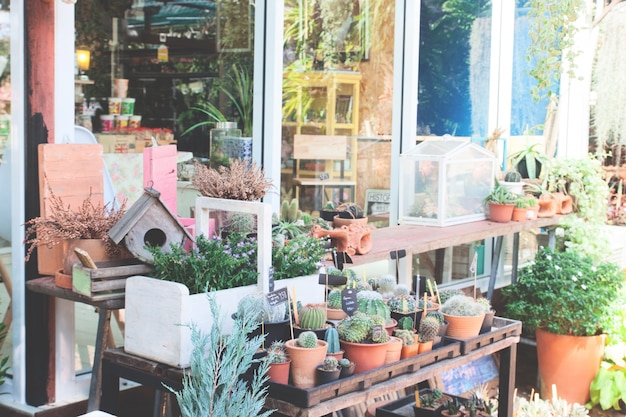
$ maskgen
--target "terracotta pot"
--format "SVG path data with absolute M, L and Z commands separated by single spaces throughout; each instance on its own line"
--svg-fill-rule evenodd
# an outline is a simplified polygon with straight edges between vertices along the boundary
M 63 242 L 63 249 L 65 256 L 63 266 L 63 271 L 65 274 L 72 275 L 72 268 L 75 263 L 81 263 L 74 251 L 74 249 L 79 248 L 86 251 L 94 261 L 101 261 L 110 260 L 110 257 L 107 252 L 105 242 L 101 239 L 71 239 Z
M 412 345 L 406 345 L 408 346 L 403 345 L 401 351 L 401 359 L 404 359 L 417 355 L 419 351 L 419 346 L 416 342 Z
M 330 320 L 342 320 L 342 319 L 347 317 L 347 314 L 341 309 L 335 309 L 327 308 L 327 318 Z
M 489 219 L 494 222 L 505 223 L 511 221 L 514 204 L 497 204 L 489 202 L 488 204 L 489 210 Z
M 425 353 L 431 351 L 433 347 L 433 340 L 430 340 L 426 342 L 419 342 L 418 345 L 418 354 L 423 353 Z
M 394 335 L 393 334 L 394 331 L 397 327 L 397 322 L 395 319 L 391 318 L 389 322 L 385 325 L 385 329 L 388 334 L 390 337 Z
M 383 343 L 352 343 L 341 340 L 340 343 L 345 352 L 344 356 L 354 363 L 355 361 L 355 369 L 354 373 L 358 374 L 381 366 L 385 364 L 386 355 L 390 341 Z
M 329 357 L 333 357 L 339 360 L 343 358 L 345 353 L 343 350 L 338 351 L 340 352 L 333 353 L 329 353 L 327 352 L 326 356 Z
M 572 213 L 573 209 L 573 201 L 572 197 L 561 192 L 553 192 L 553 197 L 556 201 L 557 205 L 557 209 L 556 214 L 567 214 Z
M 554 217 L 557 212 L 557 202 L 553 199 L 551 195 L 545 194 L 540 197 L 538 201 L 539 209 L 537 213 L 537 218 L 547 218 Z
M 310 388 L 315 386 L 316 380 L 316 372 L 317 366 L 323 363 L 327 350 L 327 343 L 322 340 L 318 340 L 316 348 L 304 348 L 295 345 L 296 339 L 291 339 L 284 343 L 288 354 L 292 361 L 290 371 L 291 380 L 294 386 L 301 388 Z
M 268 369 L 267 374 L 269 378 L 272 382 L 283 384 L 288 384 L 289 380 L 290 367 L 291 363 L 291 359 L 287 359 L 287 362 L 283 363 L 270 363 Z
M 484 313 L 477 316 L 456 316 L 443 313 L 445 319 L 448 323 L 447 336 L 459 339 L 467 339 L 478 335 L 482 326 L 484 319 Z
M 599 370 L 606 338 L 605 334 L 594 336 L 580 336 L 558 335 L 537 328 L 536 333 L 538 364 L 542 399 L 552 399 L 552 384 L 556 386 L 558 397 L 566 400 L 570 403 L 584 404 L 590 400 L 590 384 Z
M 515 207 L 513 210 L 512 217 L 512 221 L 522 222 L 527 220 L 527 212 L 530 210 L 526 208 L 521 208 Z
M 64 274 L 63 269 L 60 269 L 56 271 L 55 276 L 55 285 L 58 287 L 72 290 L 73 289 L 72 284 L 72 275 L 70 274 Z
M 319 365 L 316 370 L 316 385 L 320 385 L 337 380 L 340 376 L 341 368 L 339 367 L 335 370 L 331 371 L 327 371 L 322 369 L 323 365 Z
M 338 228 L 342 226 L 348 226 L 354 224 L 363 225 L 367 225 L 368 223 L 368 217 L 358 218 L 359 219 L 347 218 L 342 218 L 338 215 L 336 215 L 333 219 L 333 223 L 334 227 Z
M 385 360 L 385 364 L 393 363 L 401 359 L 402 341 L 397 337 L 391 336 L 387 351 Z

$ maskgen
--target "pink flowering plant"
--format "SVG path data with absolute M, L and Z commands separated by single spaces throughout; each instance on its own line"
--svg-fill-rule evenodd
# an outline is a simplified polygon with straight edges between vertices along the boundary
M 525 332 L 534 332 L 538 327 L 555 334 L 581 336 L 589 336 L 598 334 L 606 330 L 624 282 L 624 274 L 617 265 L 609 262 L 596 262 L 591 258 L 578 252 L 571 251 L 563 252 L 541 247 L 532 263 L 520 269 L 517 282 L 503 289 L 502 293 L 505 306 L 505 316 L 522 321 Z

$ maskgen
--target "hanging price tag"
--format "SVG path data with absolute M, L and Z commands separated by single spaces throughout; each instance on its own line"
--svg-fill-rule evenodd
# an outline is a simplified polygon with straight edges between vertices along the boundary
M 158 52 L 157 57 L 159 62 L 168 62 L 168 47 L 165 45 L 160 45 L 158 48 Z

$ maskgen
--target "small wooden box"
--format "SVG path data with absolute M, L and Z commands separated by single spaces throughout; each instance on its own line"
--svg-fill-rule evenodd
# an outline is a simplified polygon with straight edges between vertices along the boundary
M 152 266 L 133 258 L 129 259 L 96 262 L 97 269 L 89 268 L 79 264 L 73 265 L 72 284 L 74 292 L 87 296 L 94 300 L 104 300 L 124 297 L 126 280 L 129 276 L 147 274 L 152 271 Z

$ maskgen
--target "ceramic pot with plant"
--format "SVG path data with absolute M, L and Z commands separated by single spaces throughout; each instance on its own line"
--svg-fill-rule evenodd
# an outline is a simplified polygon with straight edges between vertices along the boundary
M 283 384 L 288 384 L 291 359 L 287 355 L 284 342 L 280 341 L 274 341 L 267 350 L 267 354 L 266 359 L 269 363 L 268 374 L 270 381 Z
M 537 252 L 533 263 L 520 269 L 517 282 L 502 289 L 506 317 L 523 321 L 523 333 L 536 335 L 539 372 L 543 389 L 542 398 L 551 398 L 550 386 L 557 384 L 559 396 L 570 402 L 585 404 L 589 399 L 591 382 L 599 370 L 605 337 L 604 331 L 607 327 L 621 298 L 624 284 L 624 274 L 620 267 L 610 262 L 598 261 L 577 251 L 557 251 L 544 247 Z
M 437 310 L 438 311 L 432 311 L 427 313 L 427 317 L 432 317 L 436 319 L 439 323 L 439 331 L 433 342 L 433 347 L 437 347 L 443 342 L 443 338 L 445 337 L 447 333 L 448 323 L 445 319 L 441 311 Z
M 341 346 L 345 352 L 344 357 L 356 363 L 354 372 L 359 373 L 367 371 L 384 365 L 389 341 L 389 336 L 383 327 L 385 322 L 383 318 L 379 316 L 370 316 L 358 310 L 351 316 L 340 321 L 337 326 L 337 330 L 339 334 Z
M 413 331 L 404 329 L 398 329 L 394 331 L 394 335 L 400 340 L 402 344 L 400 357 L 403 359 L 411 357 L 417 355 L 419 351 L 419 345 L 415 341 L 415 334 Z
M 342 299 L 341 290 L 337 289 L 333 289 L 328 293 L 327 310 L 327 316 L 329 320 L 340 320 L 348 316 L 343 310 L 342 307 Z
M 317 366 L 317 376 L 316 385 L 320 385 L 337 380 L 340 376 L 341 368 L 338 363 L 338 359 L 331 356 L 327 356 L 324 360 L 322 364 Z
M 511 163 L 514 169 L 520 173 L 522 178 L 533 179 L 539 179 L 542 172 L 542 167 L 549 159 L 545 153 L 537 148 L 542 145 L 537 143 L 528 146 L 510 155 Z
M 514 194 L 517 195 L 523 194 L 523 190 L 524 184 L 520 173 L 514 170 L 512 170 L 505 173 L 503 180 L 499 182 L 502 186 L 506 188 Z
M 343 358 L 338 361 L 338 363 L 341 369 L 340 374 L 340 378 L 343 378 L 351 376 L 354 372 L 355 367 L 355 363 L 346 358 Z
M 493 189 L 491 193 L 484 198 L 484 202 L 488 205 L 489 215 L 489 220 L 496 222 L 501 222 L 505 223 L 511 221 L 515 200 L 515 195 L 498 183 Z
M 410 295 L 409 286 L 402 284 L 398 284 L 392 297 L 387 300 L 387 305 L 390 310 L 390 314 L 392 318 L 399 322 L 401 320 L 405 317 L 409 317 L 416 326 L 419 322 L 423 310 L 418 307 L 418 304 L 414 297 Z
M 537 200 L 533 195 L 529 194 L 521 194 L 523 195 L 518 195 L 515 201 L 515 206 L 513 210 L 512 219 L 514 221 L 522 222 L 527 220 L 531 220 L 537 218 L 537 213 L 539 209 L 538 205 Z
M 477 336 L 483 323 L 485 314 L 483 306 L 476 302 L 474 298 L 464 295 L 457 295 L 452 297 L 443 303 L 440 310 L 448 324 L 447 335 L 453 338 L 466 339 Z
M 364 211 L 361 206 L 356 203 L 343 203 L 338 206 L 337 209 L 339 213 L 333 219 L 333 223 L 335 227 L 348 226 L 352 224 L 356 224 L 365 225 L 368 223 L 368 217 L 365 216 Z
M 390 336 L 390 339 L 386 355 L 385 364 L 388 364 L 396 362 L 401 359 L 401 353 L 403 344 L 401 339 L 396 336 Z
M 435 417 L 440 415 L 440 411 L 443 404 L 451 399 L 451 397 L 443 392 L 439 389 L 422 389 L 417 393 L 419 401 L 416 401 L 416 405 L 414 407 L 414 415 L 417 417 Z
M 436 317 L 429 316 L 431 317 L 425 316 L 420 322 L 418 333 L 418 344 L 419 346 L 418 353 L 423 353 L 432 350 L 434 340 L 437 336 L 439 331 L 439 322 Z
M 285 342 L 285 347 L 288 355 L 292 361 L 290 373 L 292 383 L 299 388 L 310 388 L 316 385 L 316 372 L 317 366 L 323 362 L 327 351 L 327 343 L 322 340 L 318 340 L 316 334 L 310 331 L 305 331 L 296 339 L 292 339 Z
M 391 317 L 391 313 L 390 309 L 383 299 L 381 294 L 372 290 L 357 291 L 358 311 L 362 312 L 370 316 L 379 316 L 383 321 L 383 325 L 389 336 L 392 334 L 397 325 L 397 321 Z
M 327 351 L 327 356 L 335 357 L 337 360 L 342 359 L 344 355 L 344 351 L 340 349 L 339 336 L 336 327 L 330 327 L 325 330 L 324 339 L 327 343 L 328 346 Z

